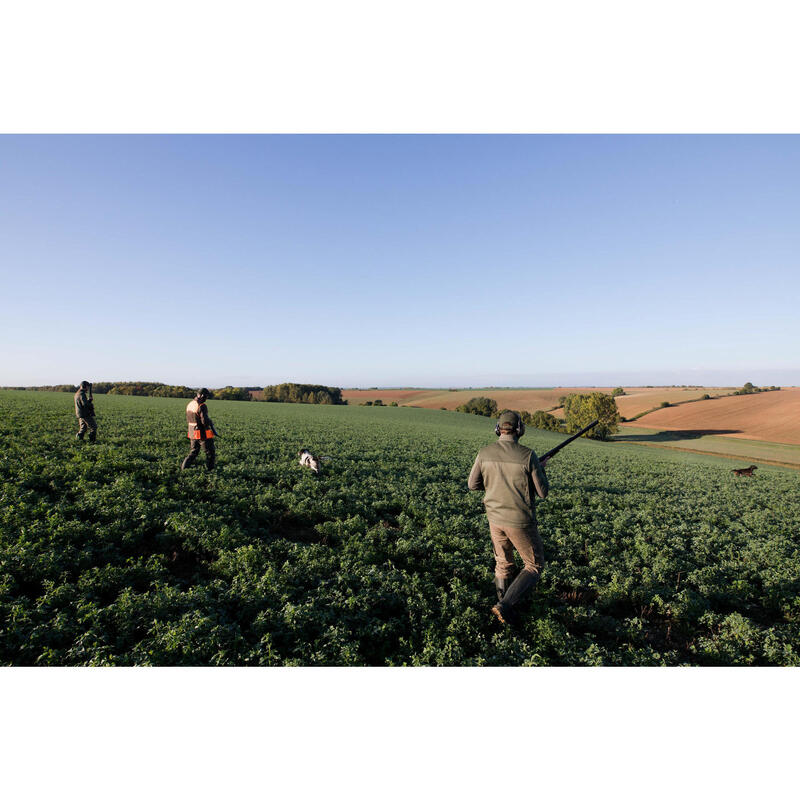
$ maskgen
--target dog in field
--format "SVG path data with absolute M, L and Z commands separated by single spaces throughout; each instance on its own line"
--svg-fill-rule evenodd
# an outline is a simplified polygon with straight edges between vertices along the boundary
M 320 474 L 321 466 L 321 460 L 315 456 L 306 448 L 302 448 L 298 453 L 299 459 L 299 465 L 307 467 L 315 474 Z
M 735 476 L 753 476 L 757 466 L 752 465 L 747 468 L 735 469 L 732 470 Z

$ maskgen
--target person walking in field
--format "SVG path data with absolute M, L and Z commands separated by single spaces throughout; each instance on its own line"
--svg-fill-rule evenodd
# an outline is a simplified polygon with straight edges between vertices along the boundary
M 495 581 L 498 601 L 491 610 L 495 617 L 503 624 L 516 622 L 515 607 L 523 596 L 535 586 L 539 579 L 545 563 L 542 543 L 537 527 L 533 494 L 543 499 L 548 495 L 549 485 L 544 469 L 545 460 L 541 463 L 533 450 L 519 444 L 518 440 L 524 434 L 525 428 L 518 413 L 506 410 L 499 418 L 495 431 L 500 440 L 480 449 L 468 479 L 469 490 L 486 492 L 483 500 L 489 525 L 495 560 Z M 522 556 L 523 568 L 514 579 L 514 549 Z
M 186 405 L 186 416 L 188 427 L 187 435 L 191 443 L 190 452 L 181 464 L 181 469 L 183 470 L 193 465 L 202 447 L 205 454 L 205 462 L 207 470 L 213 470 L 215 465 L 215 446 L 214 439 L 217 434 L 212 421 L 209 416 L 206 401 L 210 395 L 209 389 L 202 388 L 191 402 Z
M 92 385 L 87 381 L 82 381 L 74 396 L 75 406 L 75 411 L 79 424 L 79 428 L 75 438 L 82 441 L 88 429 L 88 440 L 93 443 L 96 441 L 97 427 L 93 402 Z

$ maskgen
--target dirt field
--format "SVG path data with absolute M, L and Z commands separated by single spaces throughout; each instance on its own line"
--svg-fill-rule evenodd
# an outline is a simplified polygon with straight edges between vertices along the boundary
M 689 389 L 666 387 L 658 387 L 648 388 L 632 387 L 625 389 L 626 394 L 616 398 L 617 406 L 621 415 L 627 418 L 659 406 L 662 402 L 679 403 L 700 398 L 706 393 L 714 397 L 730 393 L 734 389 L 723 387 L 702 387 Z
M 557 405 L 560 397 L 572 393 L 598 391 L 611 392 L 609 387 L 595 388 L 557 387 L 544 389 L 492 389 L 486 388 L 450 390 L 435 389 L 425 390 L 410 390 L 406 389 L 388 390 L 344 390 L 341 395 L 351 404 L 355 405 L 370 400 L 381 399 L 385 405 L 395 400 L 399 405 L 452 410 L 474 397 L 488 397 L 495 400 L 500 408 L 506 407 L 521 411 L 548 410 Z
M 342 397 L 352 404 L 359 404 L 369 400 L 381 399 L 384 404 L 395 401 L 400 405 L 452 410 L 474 397 L 483 396 L 496 400 L 500 408 L 508 407 L 517 410 L 535 411 L 553 409 L 558 403 L 560 397 L 573 393 L 587 393 L 595 391 L 610 393 L 613 387 L 555 387 L 539 389 L 500 389 L 484 388 L 451 390 L 439 389 L 391 389 L 343 390 Z M 732 388 L 704 387 L 693 387 L 688 389 L 668 387 L 624 387 L 626 394 L 617 398 L 617 403 L 621 416 L 630 417 L 659 406 L 661 402 L 675 403 L 698 398 L 707 393 L 713 397 L 731 392 Z
M 410 389 L 370 389 L 366 390 L 344 389 L 341 396 L 351 404 L 357 404 L 370 400 L 381 399 L 384 404 L 395 401 L 403 405 L 412 404 L 414 400 L 441 393 L 442 390 L 434 389 L 435 390 L 425 389 L 420 390 Z
M 660 410 L 644 416 L 630 425 L 640 428 L 670 431 L 701 432 L 728 437 L 800 445 L 800 388 L 787 388 L 779 391 L 720 398 Z

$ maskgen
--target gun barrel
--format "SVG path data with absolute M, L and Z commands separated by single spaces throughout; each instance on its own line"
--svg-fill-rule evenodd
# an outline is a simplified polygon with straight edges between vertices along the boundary
M 551 458 L 570 443 L 590 430 L 598 424 L 599 424 L 599 419 L 597 419 L 546 453 L 540 457 L 540 461 L 542 460 Z

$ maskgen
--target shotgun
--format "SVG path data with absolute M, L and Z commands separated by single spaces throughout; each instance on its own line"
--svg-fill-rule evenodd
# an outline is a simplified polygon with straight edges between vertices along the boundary
M 597 419 L 573 435 L 568 438 L 539 458 L 540 463 L 548 460 L 557 454 L 562 449 L 579 437 L 590 430 L 598 424 L 599 424 L 599 419 Z

